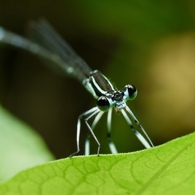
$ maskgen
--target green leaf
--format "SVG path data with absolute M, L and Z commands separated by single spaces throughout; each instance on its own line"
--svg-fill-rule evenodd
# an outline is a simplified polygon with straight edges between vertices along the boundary
M 193 133 L 155 148 L 127 154 L 111 155 L 106 155 L 83 157 L 77 157 L 69 158 L 52 162 L 29 169 L 20 173 L 6 183 L 2 184 L 0 187 L 0 194 L 9 195 L 30 195 L 37 194 L 41 195 L 86 194 L 99 194 L 103 195 L 116 194 L 168 194 L 173 195 L 194 194 L 195 190 L 195 139 L 195 133 Z
M 33 166 L 47 162 L 53 159 L 52 154 L 48 150 L 45 144 L 38 134 L 32 129 L 27 125 L 23 123 L 14 117 L 6 111 L 0 106 L 0 182 L 4 181 L 10 178 L 20 171 Z

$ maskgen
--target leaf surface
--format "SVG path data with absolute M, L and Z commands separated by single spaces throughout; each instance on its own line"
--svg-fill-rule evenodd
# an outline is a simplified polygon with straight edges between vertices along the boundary
M 155 148 L 132 153 L 115 155 L 106 155 L 82 157 L 82 156 L 59 160 L 48 163 L 29 169 L 20 173 L 7 182 L 0 186 L 0 194 L 9 195 L 25 195 L 38 194 L 43 195 L 84 194 L 99 194 L 103 195 L 114 194 L 168 194 L 172 195 L 178 194 L 194 194 L 195 190 L 195 143 L 195 133 L 193 133 Z

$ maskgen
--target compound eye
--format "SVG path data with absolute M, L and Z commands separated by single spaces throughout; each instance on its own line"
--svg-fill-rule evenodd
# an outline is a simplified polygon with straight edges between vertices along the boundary
M 97 103 L 98 108 L 102 111 L 106 111 L 111 107 L 110 102 L 108 98 L 104 96 L 102 96 L 98 98 Z
M 124 93 L 126 97 L 126 99 L 131 100 L 135 99 L 137 95 L 137 91 L 135 87 L 136 86 L 130 85 L 126 85 L 124 89 Z

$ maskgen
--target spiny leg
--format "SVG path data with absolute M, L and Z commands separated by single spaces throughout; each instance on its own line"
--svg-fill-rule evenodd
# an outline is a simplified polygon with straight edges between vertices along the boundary
M 100 148 L 100 144 L 92 129 L 90 125 L 88 123 L 88 119 L 85 119 L 85 122 L 90 132 L 97 144 L 98 145 L 97 154 L 99 157 Z M 90 116 L 90 118 L 91 118 L 91 117 Z
M 90 139 L 91 137 L 89 132 L 85 141 L 85 156 L 89 156 L 90 154 Z
M 85 144 L 85 155 L 88 155 L 86 156 L 90 155 L 90 143 L 91 133 L 89 132 L 86 139 Z M 91 126 L 91 128 L 93 131 L 95 127 L 98 122 L 102 116 L 104 112 L 102 112 L 100 111 L 96 116 Z
M 135 135 L 139 140 L 145 147 L 146 148 L 151 148 L 152 147 L 150 143 L 145 139 L 141 133 L 138 133 L 140 132 L 136 130 L 133 125 L 130 119 L 124 109 L 121 110 L 121 111 L 126 121 Z
M 81 120 L 84 116 L 85 118 L 85 122 L 86 124 L 86 120 L 87 120 L 99 112 L 99 109 L 97 107 L 93 107 L 93 108 L 83 113 L 78 117 L 77 128 L 76 137 L 77 151 L 71 154 L 70 157 L 71 157 L 79 153 L 80 151 L 80 136 L 81 124 Z M 91 131 L 89 128 L 90 132 L 91 132 Z M 98 144 L 100 143 L 98 142 L 97 142 Z
M 134 120 L 134 121 L 138 126 L 144 134 L 149 142 L 151 147 L 155 147 L 154 146 L 151 140 L 142 126 L 133 113 L 130 109 L 129 107 L 126 107 L 127 112 L 129 113 Z
M 112 114 L 112 110 L 111 108 L 108 112 L 107 119 L 107 137 L 110 150 L 112 154 L 117 154 L 118 152 L 116 148 L 114 143 L 111 138 L 111 124 Z
M 144 129 L 140 123 L 131 110 L 127 105 L 126 108 L 127 111 L 133 119 L 134 121 L 138 126 L 146 137 L 149 142 L 151 147 L 154 147 L 154 144 L 153 143 Z

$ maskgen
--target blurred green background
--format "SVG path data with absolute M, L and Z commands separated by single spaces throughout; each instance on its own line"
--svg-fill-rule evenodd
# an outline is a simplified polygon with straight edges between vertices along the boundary
M 25 37 L 25 27 L 29 21 L 43 17 L 47 19 L 61 35 L 92 68 L 100 70 L 120 89 L 127 84 L 134 84 L 138 90 L 138 98 L 128 104 L 148 133 L 156 146 L 177 137 L 194 131 L 195 127 L 194 119 L 195 113 L 195 22 L 195 2 L 191 0 L 177 0 L 159 2 L 152 0 L 148 1 L 138 0 L 129 1 L 125 0 L 119 1 L 78 0 L 44 1 L 30 0 L 22 1 L 0 0 L 0 25 Z M 1 44 L 0 49 L 0 101 L 3 106 L 16 116 L 30 125 L 43 137 L 51 150 L 57 158 L 65 157 L 76 150 L 75 138 L 77 117 L 83 112 L 95 105 L 95 100 L 77 81 L 62 75 L 57 74 L 49 69 L 35 56 L 22 50 Z M 113 139 L 120 153 L 143 148 L 131 132 L 121 115 L 113 115 Z M 109 153 L 106 137 L 106 116 L 97 127 L 95 132 L 102 145 L 101 153 Z M 81 140 L 82 150 L 87 129 L 83 124 Z M 96 144 L 92 142 L 92 153 L 96 153 Z

